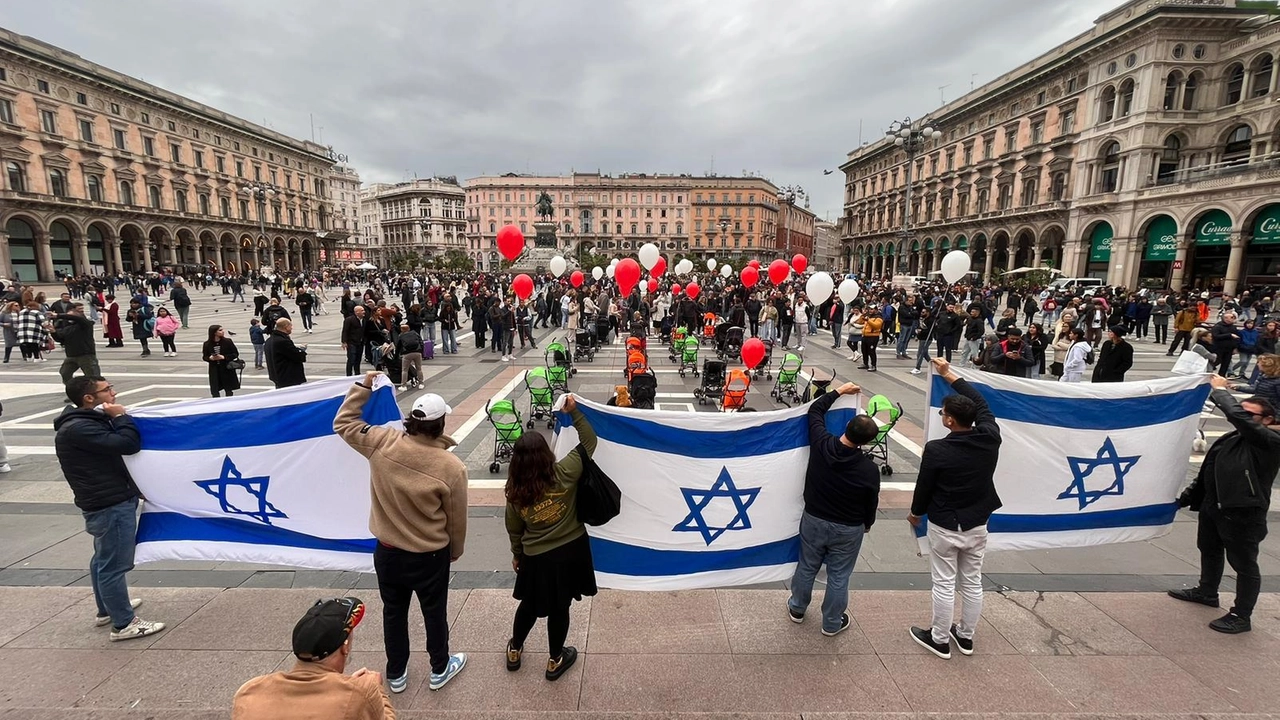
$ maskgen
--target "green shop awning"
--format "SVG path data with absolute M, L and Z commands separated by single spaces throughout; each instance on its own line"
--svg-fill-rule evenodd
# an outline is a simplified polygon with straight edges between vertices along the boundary
M 934 241 L 931 239 L 927 239 L 925 243 L 925 251 L 934 251 Z
M 956 248 L 960 250 L 967 250 L 968 246 L 968 240 L 966 236 L 962 235 L 957 238 L 956 244 Z
M 947 238 L 942 238 L 939 243 L 939 250 L 942 252 L 947 252 L 950 247 L 950 240 Z
M 1098 224 L 1094 229 L 1091 236 L 1091 249 L 1088 262 L 1098 262 L 1105 263 L 1110 261 L 1113 232 L 1112 226 L 1104 222 Z
M 1212 210 L 1201 218 L 1196 227 L 1195 243 L 1199 246 L 1214 246 L 1229 245 L 1233 227 L 1230 217 L 1223 210 Z
M 918 252 L 920 249 L 920 244 L 918 240 L 914 240 L 912 244 L 912 252 Z
M 1275 204 L 1264 209 L 1255 222 L 1252 234 L 1252 242 L 1256 244 L 1275 244 L 1280 243 L 1280 204 Z
M 1145 259 L 1149 261 L 1168 261 L 1176 259 L 1178 242 L 1176 221 L 1170 217 L 1166 215 L 1157 218 L 1150 223 L 1147 230 Z

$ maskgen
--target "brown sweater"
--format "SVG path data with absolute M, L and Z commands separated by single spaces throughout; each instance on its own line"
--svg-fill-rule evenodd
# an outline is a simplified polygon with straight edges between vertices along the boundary
M 362 409 L 372 393 L 371 389 L 357 383 L 351 388 L 334 421 L 334 429 L 350 446 L 369 460 L 371 485 L 370 531 L 382 543 L 408 552 L 423 553 L 449 547 L 451 556 L 457 558 L 464 553 L 468 506 L 467 494 L 468 476 L 464 463 L 447 449 L 457 443 L 448 437 L 430 438 L 409 435 L 402 430 L 366 424 L 361 415 Z
M 372 673 L 356 678 L 332 670 L 318 663 L 298 661 L 292 670 L 257 677 L 246 682 L 237 692 L 233 701 L 232 720 L 286 720 L 290 718 L 331 718 L 335 720 L 395 720 L 396 714 L 376 674 Z

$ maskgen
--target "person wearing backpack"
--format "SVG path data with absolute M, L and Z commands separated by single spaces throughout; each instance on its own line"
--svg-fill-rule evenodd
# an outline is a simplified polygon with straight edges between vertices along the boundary
M 1065 361 L 1063 365 L 1063 374 L 1058 381 L 1075 383 L 1082 382 L 1086 366 L 1092 362 L 1093 351 L 1092 346 L 1086 339 L 1086 330 L 1080 326 L 1069 329 L 1070 346 L 1067 352 Z
M 133 337 L 140 342 L 142 349 L 141 357 L 148 357 L 151 353 L 148 342 L 155 332 L 155 316 L 151 309 L 134 298 L 130 303 L 130 308 L 126 315 L 126 321 L 130 323 Z
M 406 322 L 400 325 L 400 331 L 395 341 L 396 354 L 401 358 L 401 384 L 398 390 L 414 389 L 422 387 L 423 376 L 421 367 L 423 356 L 424 344 L 420 335 L 412 330 Z
M 191 302 L 188 291 L 182 279 L 178 279 L 174 281 L 169 298 L 177 312 L 181 322 L 181 329 L 189 329 L 188 319 Z

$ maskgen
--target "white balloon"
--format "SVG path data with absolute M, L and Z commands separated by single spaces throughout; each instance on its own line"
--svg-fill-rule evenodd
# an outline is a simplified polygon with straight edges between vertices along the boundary
M 605 271 L 608 277 L 611 279 L 615 278 L 616 264 L 612 264 L 607 267 Z
M 612 258 L 610 262 L 610 267 L 614 267 L 618 264 L 619 260 L 618 258 Z
M 639 290 L 641 297 L 646 297 L 648 293 L 647 282 L 640 282 L 637 286 Z
M 591 273 L 593 278 L 598 281 L 604 276 L 604 270 L 598 266 L 597 266 L 592 269 Z
M 733 274 L 733 270 L 731 266 L 726 264 L 720 266 L 720 273 L 723 277 L 728 278 Z
M 827 272 L 818 272 L 809 278 L 806 285 L 806 292 L 809 302 L 815 304 L 820 304 L 826 301 L 832 295 L 834 288 L 834 280 Z
M 654 243 L 645 243 L 638 251 L 639 260 L 644 269 L 651 270 L 660 258 L 659 249 Z
M 839 284 L 837 291 L 840 300 L 847 304 L 856 299 L 860 291 L 860 287 L 856 281 L 852 279 L 846 279 Z
M 945 255 L 942 261 L 940 269 L 943 277 L 948 283 L 953 283 L 957 282 L 970 272 L 971 262 L 969 255 L 965 251 L 959 250 L 954 250 Z
M 693 267 L 692 261 L 686 258 L 681 260 L 677 265 L 676 272 L 680 275 L 688 274 L 692 271 Z
M 714 271 L 717 265 L 717 261 L 713 258 L 709 258 L 706 263 L 706 266 L 709 271 Z
M 567 263 L 564 257 L 556 255 L 549 262 L 549 268 L 553 275 L 557 277 L 561 276 L 567 268 Z

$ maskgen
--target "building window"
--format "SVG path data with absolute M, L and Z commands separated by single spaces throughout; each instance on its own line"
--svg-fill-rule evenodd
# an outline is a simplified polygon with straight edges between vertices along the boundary
M 94 142 L 93 131 L 93 123 L 89 120 L 81 119 L 79 123 L 80 139 L 85 142 L 92 143 Z
M 181 163 L 181 154 L 180 145 L 173 143 L 170 144 L 171 156 L 171 161 L 175 163 Z
M 88 193 L 89 199 L 96 202 L 103 202 L 102 185 L 102 181 L 97 175 L 86 175 L 86 186 Z
M 1233 105 L 1240 101 L 1243 89 L 1244 79 L 1244 66 L 1238 63 L 1230 67 L 1227 72 L 1227 81 L 1225 92 L 1224 105 Z
M 210 215 L 210 198 L 208 194 L 198 194 L 198 200 L 199 212 L 204 215 Z
M 193 150 L 193 160 L 195 167 L 200 168 L 204 168 L 203 156 L 203 152 L 198 150 Z
M 130 205 L 134 204 L 133 190 L 131 182 L 127 181 L 121 181 L 119 184 L 119 204 Z
M 1269 54 L 1264 54 L 1255 60 L 1251 67 L 1251 79 L 1252 87 L 1249 95 L 1253 98 L 1262 97 L 1269 94 L 1273 70 L 1273 57 Z
M 1031 124 L 1031 141 L 1032 145 L 1037 145 L 1043 142 L 1043 132 L 1044 126 L 1043 121 L 1038 121 Z
M 0 122 L 11 125 L 14 125 L 14 119 L 13 106 L 11 101 L 6 99 L 0 99 Z
M 291 226 L 296 225 L 296 214 L 295 209 L 291 207 L 288 210 L 288 224 Z
M 1006 152 L 1015 152 L 1017 149 L 1017 133 L 1016 129 L 1008 129 L 1005 134 L 1005 140 Z
M 1135 53 L 1132 53 L 1127 56 L 1125 60 L 1125 64 L 1126 68 L 1132 68 L 1136 65 L 1137 57 Z
M 1054 174 L 1051 185 L 1051 196 L 1054 201 L 1063 201 L 1065 198 L 1067 174 L 1063 172 Z
M 242 199 L 238 201 L 240 219 L 245 220 L 249 220 L 249 201 Z
M 1132 108 L 1135 84 L 1132 79 L 1128 79 L 1121 84 L 1119 94 L 1119 105 L 1117 113 L 1119 117 L 1126 117 L 1130 115 Z
M 257 165 L 253 165 L 253 172 L 255 181 L 261 181 L 261 167 Z
M 1113 141 L 1104 148 L 1099 191 L 1105 193 L 1112 193 L 1117 191 L 1118 187 L 1120 163 L 1120 148 L 1119 143 Z
M 1172 50 L 1172 55 L 1174 59 L 1181 60 L 1185 55 L 1185 45 L 1179 44 L 1174 46 Z
M 281 221 L 281 207 L 278 205 L 273 205 L 272 209 L 273 221 L 274 224 L 278 225 L 282 224 Z
M 175 201 L 176 209 L 180 212 L 185 213 L 188 211 L 187 196 L 186 191 L 182 190 L 175 190 Z
M 1176 70 L 1169 73 L 1166 80 L 1163 104 L 1163 109 L 1168 111 L 1177 109 L 1177 94 L 1182 82 L 1182 73 Z
M 150 117 L 148 112 L 141 112 L 141 120 L 143 123 L 150 124 Z
M 1012 188 L 1011 184 L 1005 184 L 1000 187 L 999 194 L 999 210 L 1009 210 L 1012 206 Z
M 1021 205 L 1025 207 L 1035 205 L 1037 200 L 1037 182 L 1034 178 L 1025 180 L 1022 187 L 1022 192 Z
M 42 109 L 40 112 L 41 126 L 43 131 L 48 134 L 57 134 L 56 112 L 52 110 L 46 110 Z
M 243 161 L 237 159 L 235 162 L 236 176 L 243 178 L 244 176 L 244 170 Z
M 50 86 L 48 82 L 44 80 L 37 80 L 37 88 L 39 92 L 46 94 L 50 94 Z
M 16 162 L 10 162 L 6 163 L 9 190 L 17 192 L 26 192 L 25 174 L 22 165 Z
M 58 169 L 54 169 L 49 171 L 50 189 L 50 193 L 57 197 L 67 197 L 67 185 L 66 176 L 64 172 Z
M 973 162 L 973 149 L 972 144 L 969 144 L 964 147 L 964 166 L 970 166 Z M 872 183 L 872 193 L 875 193 L 875 182 L 873 178 Z
M 984 188 L 978 191 L 976 211 L 979 214 L 987 212 L 989 203 L 989 193 L 988 189 Z
M 1061 117 L 1061 122 L 1060 133 L 1063 135 L 1068 135 L 1074 133 L 1075 129 L 1075 110 L 1067 110 L 1062 112 Z
M 225 160 L 223 156 L 219 155 L 215 155 L 215 164 L 217 172 L 221 173 L 225 173 Z
M 109 105 L 111 113 L 118 116 L 121 112 L 119 103 L 117 103 L 113 102 Z
M 1229 165 L 1243 164 L 1247 162 L 1251 153 L 1252 129 L 1246 125 L 1240 125 L 1233 129 L 1227 138 L 1222 157 L 1222 163 Z
M 1198 44 L 1193 50 L 1193 57 L 1198 60 L 1198 59 L 1202 59 L 1206 56 L 1207 52 L 1207 47 L 1203 44 Z
M 1107 122 L 1113 120 L 1115 116 L 1117 94 L 1114 86 L 1107 86 L 1102 92 L 1101 96 L 1100 117 L 1102 122 Z
M 225 197 L 220 197 L 219 200 L 221 216 L 229 218 L 231 214 L 229 198 Z
M 151 157 L 155 157 L 154 142 L 153 138 L 144 136 L 143 138 L 144 154 Z
M 983 159 L 988 160 L 992 159 L 994 155 L 995 136 L 992 134 L 983 137 Z
M 149 204 L 151 208 L 159 209 L 163 207 L 160 188 L 158 186 L 150 185 L 148 187 L 148 194 Z
M 1196 104 L 1196 92 L 1200 83 L 1200 73 L 1193 73 L 1188 76 L 1183 92 L 1182 109 L 1185 111 L 1194 111 L 1197 109 Z
M 87 105 L 87 97 L 85 93 L 81 92 L 76 92 L 76 102 L 81 105 Z
M 1163 185 L 1175 182 L 1176 174 L 1180 164 L 1181 150 L 1182 143 L 1179 137 L 1175 134 L 1166 139 L 1159 159 L 1156 182 L 1157 185 Z

